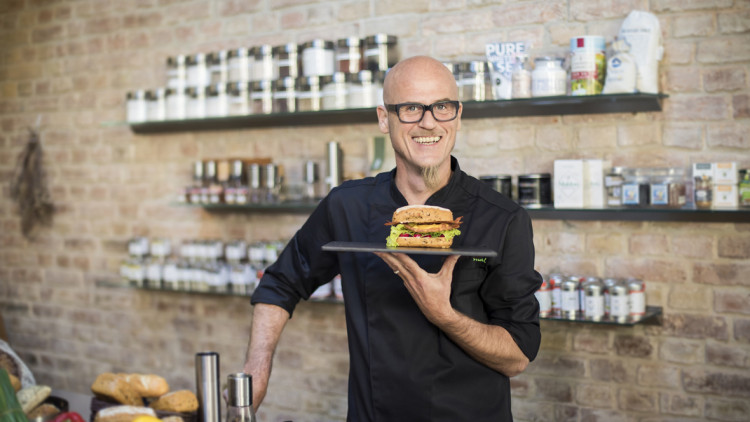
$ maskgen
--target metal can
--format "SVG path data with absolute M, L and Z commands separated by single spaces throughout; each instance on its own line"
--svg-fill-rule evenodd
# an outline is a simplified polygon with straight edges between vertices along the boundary
M 542 284 L 535 294 L 537 300 L 539 304 L 540 310 L 540 317 L 546 317 L 550 316 L 551 310 L 551 292 L 550 285 L 547 280 L 543 280 Z
M 605 316 L 609 316 L 611 313 L 611 290 L 615 284 L 617 284 L 618 280 L 614 278 L 606 278 L 602 281 L 603 285 L 604 305 L 604 312 Z
M 597 279 L 587 281 L 584 286 L 584 293 L 585 311 L 584 316 L 586 320 L 600 321 L 604 315 L 604 297 L 603 293 L 604 289 L 604 284 Z
M 576 319 L 577 314 L 580 306 L 579 303 L 580 301 L 578 287 L 578 282 L 572 278 L 568 278 L 561 283 L 561 309 L 562 317 L 566 319 Z
M 561 287 L 563 280 L 562 275 L 558 274 L 551 274 L 548 279 L 551 291 L 551 311 L 553 315 L 561 315 Z
M 641 279 L 631 278 L 627 280 L 627 286 L 629 302 L 629 315 L 632 320 L 636 321 L 641 319 L 645 314 L 645 284 Z
M 622 282 L 617 282 L 610 288 L 610 319 L 616 322 L 625 323 L 629 313 L 628 289 L 626 284 Z

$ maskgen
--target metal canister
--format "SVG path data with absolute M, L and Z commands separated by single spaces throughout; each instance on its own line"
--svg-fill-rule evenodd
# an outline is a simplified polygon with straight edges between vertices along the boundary
M 540 317 L 546 317 L 550 316 L 551 310 L 551 291 L 549 282 L 543 279 L 541 287 L 534 293 L 539 304 L 540 310 Z
M 572 278 L 568 278 L 561 283 L 561 314 L 563 318 L 570 319 L 575 319 L 579 310 L 579 300 L 578 282 Z
M 629 312 L 628 289 L 626 284 L 618 281 L 610 289 L 610 319 L 617 322 L 622 323 L 626 322 Z
M 605 316 L 611 315 L 611 291 L 614 285 L 617 284 L 618 280 L 614 278 L 606 278 L 601 282 L 603 283 L 604 307 L 604 312 Z
M 550 274 L 548 281 L 550 286 L 551 292 L 551 311 L 553 315 L 561 315 L 561 287 L 563 280 L 562 275 L 558 274 Z
M 488 184 L 495 190 L 503 194 L 512 200 L 512 177 L 509 175 L 485 175 L 479 177 L 480 180 Z
M 584 288 L 585 311 L 584 316 L 586 320 L 600 321 L 604 316 L 604 297 L 603 292 L 604 288 L 604 284 L 597 279 L 595 279 L 586 281 Z
M 640 320 L 645 314 L 646 307 L 645 306 L 645 284 L 642 280 L 634 278 L 627 279 L 627 286 L 629 302 L 629 316 L 634 321 Z

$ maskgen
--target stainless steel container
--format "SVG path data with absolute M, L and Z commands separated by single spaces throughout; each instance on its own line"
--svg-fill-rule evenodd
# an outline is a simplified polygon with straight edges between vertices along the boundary
M 327 143 L 327 163 L 328 165 L 326 179 L 326 184 L 329 191 L 333 188 L 341 184 L 343 179 L 343 156 L 342 151 L 338 142 L 333 141 Z
M 198 419 L 199 422 L 221 422 L 221 410 L 219 398 L 220 394 L 219 354 L 215 352 L 201 352 L 196 354 L 195 361 L 197 398 L 199 402 Z

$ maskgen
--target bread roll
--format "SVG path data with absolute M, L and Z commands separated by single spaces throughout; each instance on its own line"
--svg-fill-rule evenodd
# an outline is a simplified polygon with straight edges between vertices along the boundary
M 420 247 L 443 248 L 449 248 L 452 246 L 453 240 L 451 237 L 450 239 L 443 237 L 400 237 L 396 240 L 398 246 L 403 247 Z
M 51 392 L 51 388 L 49 386 L 35 385 L 23 389 L 17 392 L 16 396 L 22 408 L 23 412 L 27 414 L 47 399 Z
M 394 213 L 392 219 L 393 223 L 421 223 L 444 222 L 453 222 L 453 215 L 451 210 L 442 207 L 422 205 L 409 205 L 397 209 Z
M 20 379 L 12 374 L 9 373 L 9 378 L 12 386 L 15 392 L 17 392 L 21 390 L 22 385 Z
M 122 406 L 115 406 L 102 409 L 95 416 L 94 422 L 130 422 L 138 416 L 149 416 L 156 417 L 154 410 L 148 407 L 138 406 L 120 405 Z
M 48 418 L 56 415 L 60 413 L 60 409 L 58 409 L 55 405 L 48 403 L 44 403 L 35 408 L 30 412 L 29 412 L 27 416 L 30 421 L 36 418 Z
M 114 401 L 121 404 L 135 406 L 143 406 L 143 399 L 138 393 L 125 379 L 125 377 L 112 373 L 102 373 L 96 379 L 92 385 L 91 389 L 94 394 L 103 399 Z
M 166 411 L 180 413 L 194 412 L 198 409 L 199 405 L 196 395 L 191 390 L 179 390 L 163 395 L 149 405 L 154 409 L 161 411 Z
M 135 390 L 141 397 L 159 397 L 169 392 L 169 386 L 166 380 L 161 376 L 150 374 L 123 374 L 125 379 Z

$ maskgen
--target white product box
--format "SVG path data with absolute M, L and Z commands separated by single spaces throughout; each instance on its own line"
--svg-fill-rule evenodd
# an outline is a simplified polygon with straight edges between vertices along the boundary
M 589 208 L 603 208 L 605 205 L 605 201 L 603 181 L 604 177 L 604 164 L 603 160 L 597 159 L 586 159 L 584 163 L 584 207 Z
M 554 184 L 553 188 L 554 196 L 554 204 L 555 208 L 584 208 L 584 167 L 583 160 L 555 160 L 554 165 Z
M 713 163 L 713 182 L 716 184 L 738 184 L 738 174 L 737 169 L 736 162 L 723 162 L 721 163 Z
M 693 166 L 692 176 L 694 180 L 697 177 L 707 176 L 713 179 L 714 175 L 713 168 L 713 163 L 694 163 Z
M 713 191 L 712 208 L 738 208 L 738 189 L 736 184 L 714 184 Z

